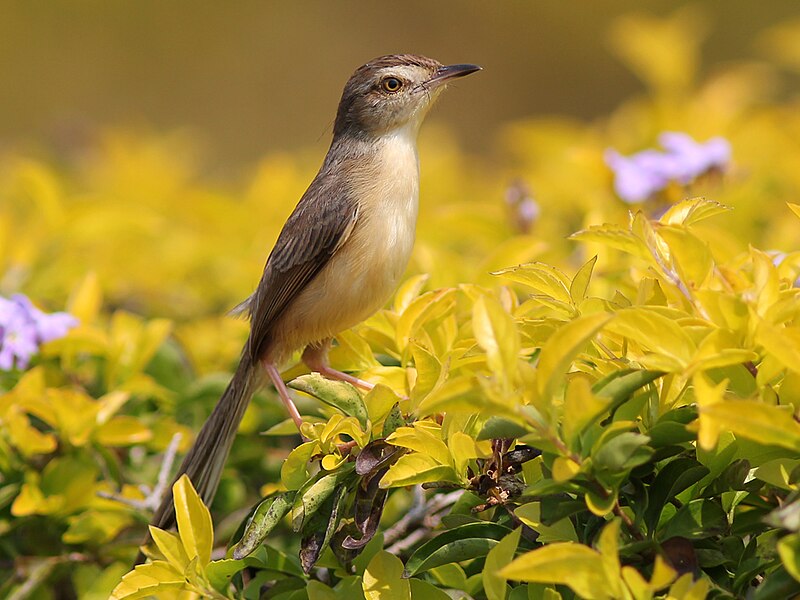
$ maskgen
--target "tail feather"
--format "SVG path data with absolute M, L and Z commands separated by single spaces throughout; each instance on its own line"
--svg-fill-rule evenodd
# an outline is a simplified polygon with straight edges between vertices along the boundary
M 210 505 L 214 497 L 228 456 L 241 420 L 257 385 L 257 373 L 246 353 L 244 353 L 237 370 L 213 411 L 199 433 L 194 444 L 184 459 L 173 482 L 184 474 L 188 475 L 200 497 L 206 505 Z M 169 529 L 175 525 L 175 515 L 172 492 L 172 486 L 169 487 L 150 524 L 162 529 Z

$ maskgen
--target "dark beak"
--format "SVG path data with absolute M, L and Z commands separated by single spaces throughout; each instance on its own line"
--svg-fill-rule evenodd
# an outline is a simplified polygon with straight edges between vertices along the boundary
M 437 87 L 447 82 L 452 79 L 462 77 L 473 73 L 482 70 L 482 67 L 472 64 L 457 64 L 444 66 L 438 68 L 435 75 L 429 80 L 428 85 L 432 87 Z

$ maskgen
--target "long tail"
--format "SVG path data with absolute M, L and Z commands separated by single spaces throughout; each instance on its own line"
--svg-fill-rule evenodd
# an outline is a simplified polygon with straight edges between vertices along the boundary
M 200 497 L 206 505 L 210 505 L 216 492 L 224 466 L 231 448 L 239 425 L 257 385 L 257 372 L 245 351 L 236 371 L 210 416 L 201 429 L 194 444 L 184 459 L 173 482 L 184 474 L 188 475 Z M 162 529 L 169 529 L 175 525 L 175 515 L 172 492 L 172 486 L 169 487 L 150 524 Z

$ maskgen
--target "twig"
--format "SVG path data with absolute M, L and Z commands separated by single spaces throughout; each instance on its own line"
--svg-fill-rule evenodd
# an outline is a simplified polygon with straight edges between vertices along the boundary
M 438 526 L 441 521 L 441 513 L 454 504 L 463 493 L 462 489 L 445 494 L 439 494 L 426 501 L 424 490 L 418 486 L 415 490 L 415 497 L 413 505 L 406 515 L 391 527 L 384 532 L 384 541 L 388 551 L 395 554 L 403 553 L 419 541 L 431 535 L 433 529 Z
M 631 535 L 638 541 L 644 540 L 644 537 L 627 514 L 622 509 L 617 499 L 614 504 L 613 513 L 621 519 L 628 529 Z
M 424 528 L 420 528 L 413 531 L 386 549 L 390 553 L 396 555 L 404 554 L 404 552 L 429 535 L 430 531 Z
M 175 461 L 182 436 L 181 432 L 176 432 L 173 436 L 164 454 L 157 478 L 156 484 L 152 489 L 144 485 L 138 487 L 145 494 L 145 498 L 142 500 L 128 498 L 116 493 L 110 493 L 98 490 L 97 495 L 103 498 L 113 500 L 141 511 L 155 511 L 159 506 L 170 481 L 170 474 Z
M 384 532 L 384 544 L 392 544 L 398 540 L 409 529 L 416 523 L 422 522 L 427 510 L 426 500 L 424 490 L 419 486 L 414 487 L 414 497 L 412 505 L 408 511 L 403 517 Z

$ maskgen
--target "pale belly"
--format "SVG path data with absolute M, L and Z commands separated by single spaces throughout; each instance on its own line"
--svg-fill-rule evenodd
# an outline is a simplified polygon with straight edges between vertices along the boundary
M 393 185 L 366 190 L 357 221 L 350 236 L 336 252 L 329 262 L 288 307 L 273 330 L 272 359 L 279 362 L 289 357 L 292 352 L 310 344 L 324 340 L 363 321 L 384 306 L 395 290 L 406 268 L 413 248 L 418 207 L 418 188 L 415 163 L 413 177 L 384 178 Z

